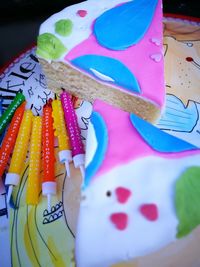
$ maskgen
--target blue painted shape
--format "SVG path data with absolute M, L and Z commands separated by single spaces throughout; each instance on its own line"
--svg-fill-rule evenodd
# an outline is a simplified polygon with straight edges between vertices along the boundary
M 94 128 L 97 142 L 97 148 L 95 152 L 95 154 L 92 160 L 85 170 L 85 177 L 84 184 L 83 188 L 86 188 L 89 184 L 95 174 L 101 165 L 104 159 L 105 154 L 107 149 L 108 141 L 108 134 L 106 125 L 103 118 L 102 117 L 98 112 L 93 112 L 91 118 L 90 123 L 92 123 L 93 127 Z
M 150 147 L 159 152 L 166 153 L 171 153 L 182 152 L 190 150 L 195 150 L 199 148 L 185 141 L 173 136 L 168 134 L 168 133 L 162 131 L 151 124 L 133 114 L 130 114 L 130 119 L 134 127 L 140 135 L 146 142 Z
M 148 29 L 152 21 L 157 4 L 158 0 L 136 0 L 128 2 L 113 8 L 105 12 L 99 17 L 96 20 L 94 24 L 94 33 L 99 44 L 109 49 L 116 50 L 123 50 L 133 45 L 138 43 L 144 36 Z
M 168 94 L 166 97 L 166 104 L 165 111 L 157 125 L 160 129 L 166 130 L 170 130 L 180 132 L 192 132 L 192 131 L 197 124 L 199 117 L 198 110 L 196 105 L 193 101 L 189 101 L 188 105 L 186 107 L 184 104 L 180 99 L 173 95 Z
M 107 77 L 113 80 L 111 81 L 106 80 L 106 82 L 122 87 L 126 89 L 135 93 L 140 93 L 141 91 L 140 87 L 136 78 L 130 70 L 121 62 L 119 60 L 104 56 L 88 54 L 88 55 L 81 56 L 76 58 L 71 61 L 72 64 L 88 73 L 98 79 L 105 82 L 105 79 L 101 79 L 99 74 L 98 77 L 93 70 L 94 70 L 106 77 Z

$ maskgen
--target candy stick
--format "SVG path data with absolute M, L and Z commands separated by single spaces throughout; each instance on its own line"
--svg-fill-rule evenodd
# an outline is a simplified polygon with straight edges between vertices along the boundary
M 25 161 L 28 148 L 29 140 L 31 132 L 31 130 L 33 114 L 31 110 L 26 110 L 24 113 L 17 138 L 14 148 L 13 154 L 12 156 L 10 165 L 9 170 L 6 176 L 5 185 L 9 186 L 7 198 L 7 203 L 9 203 L 13 188 L 13 186 L 17 186 L 19 183 L 20 179 L 20 175 Z
M 33 205 L 37 205 L 38 204 L 40 185 L 40 177 L 41 161 L 41 157 L 42 137 L 42 118 L 39 116 L 34 116 L 33 119 L 32 126 L 32 130 L 30 142 L 30 151 L 29 170 L 27 186 L 27 191 L 26 200 L 27 204 Z
M 54 123 L 53 123 L 55 131 L 54 134 L 58 138 L 59 154 L 59 159 L 61 163 L 65 163 L 66 170 L 68 178 L 69 176 L 70 178 L 70 173 L 69 162 L 73 161 L 72 160 L 71 150 L 70 145 L 69 139 L 67 131 L 65 124 L 64 115 L 62 107 L 61 101 L 57 99 L 54 99 L 52 103 L 53 112 L 52 112 Z
M 85 160 L 84 149 L 79 128 L 76 115 L 73 106 L 71 99 L 71 97 L 69 93 L 65 91 L 63 91 L 60 96 L 64 112 L 64 115 L 66 124 L 69 134 L 73 160 L 75 168 L 79 167 L 81 171 L 82 177 L 84 177 L 84 166 Z
M 55 171 L 54 166 L 55 161 L 54 152 L 54 134 L 53 125 L 52 110 L 52 106 L 51 104 L 52 100 L 48 100 L 50 101 L 48 103 L 44 105 L 43 109 L 42 124 L 42 145 L 43 157 L 42 161 L 43 169 L 42 190 L 43 195 L 47 197 L 48 205 L 48 210 L 50 213 L 51 209 L 51 195 L 55 195 L 56 193 Z
M 17 108 L 21 103 L 25 101 L 25 99 L 24 95 L 20 92 L 18 92 L 13 100 L 9 106 L 4 112 L 2 116 L 0 118 L 0 134 L 2 133 L 5 128 L 11 120 L 14 113 Z
M 26 102 L 23 102 L 16 110 L 9 126 L 6 134 L 3 140 L 0 151 L 0 176 L 1 178 L 5 170 L 10 156 L 13 150 L 17 136 L 20 126 L 24 112 L 25 108 Z

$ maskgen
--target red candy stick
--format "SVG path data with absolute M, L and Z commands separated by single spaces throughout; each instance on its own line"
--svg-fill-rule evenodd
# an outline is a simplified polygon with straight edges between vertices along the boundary
M 47 196 L 48 204 L 48 209 L 50 213 L 51 207 L 51 196 L 56 194 L 55 170 L 55 165 L 54 167 L 55 162 L 54 151 L 54 136 L 53 123 L 52 112 L 52 108 L 51 104 L 52 100 L 49 100 L 47 104 L 45 104 L 43 108 L 42 125 L 42 145 L 43 157 L 42 161 L 43 169 L 42 190 L 43 196 Z
M 2 177 L 9 159 L 14 147 L 19 129 L 20 127 L 21 121 L 24 113 L 26 102 L 23 102 L 16 110 L 10 124 L 7 132 L 3 140 L 2 145 L 0 149 L 0 177 Z

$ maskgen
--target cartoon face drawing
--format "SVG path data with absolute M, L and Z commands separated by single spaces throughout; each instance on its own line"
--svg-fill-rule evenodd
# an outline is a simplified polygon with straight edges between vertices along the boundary
M 166 91 L 165 109 L 157 125 L 161 129 L 167 131 L 176 136 L 199 146 L 199 142 L 200 124 L 199 120 L 200 100 L 200 37 L 199 23 L 195 22 L 183 21 L 179 19 L 164 18 L 164 41 L 165 69 Z
M 165 71 L 166 87 L 167 93 L 175 95 L 182 100 L 186 107 L 190 99 L 196 102 L 200 102 L 200 32 L 198 26 L 190 25 L 188 22 L 188 25 L 180 26 L 179 22 L 175 21 L 177 22 L 166 23 L 164 29 L 165 64 Z

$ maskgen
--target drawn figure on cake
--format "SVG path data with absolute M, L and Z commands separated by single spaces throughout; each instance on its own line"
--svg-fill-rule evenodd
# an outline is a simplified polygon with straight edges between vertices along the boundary
M 166 88 L 167 94 L 165 111 L 161 119 L 158 124 L 159 128 L 164 130 L 171 131 L 171 133 L 185 139 L 198 145 L 200 145 L 199 139 L 200 127 L 199 117 L 200 103 L 200 37 L 199 23 L 195 23 L 188 22 L 183 26 L 182 22 L 179 20 L 166 19 L 164 26 L 164 37 L 165 59 L 165 66 Z M 189 137 L 189 133 L 194 132 L 192 140 Z

